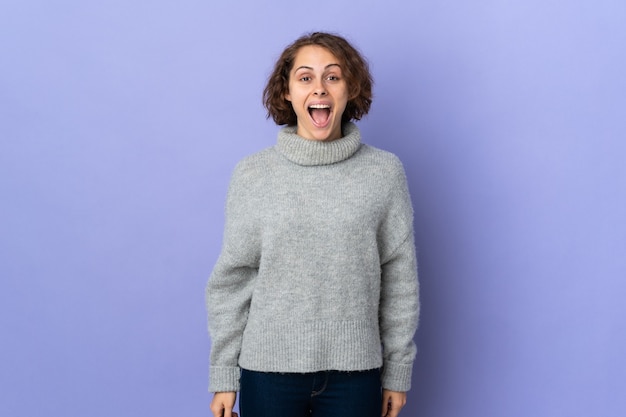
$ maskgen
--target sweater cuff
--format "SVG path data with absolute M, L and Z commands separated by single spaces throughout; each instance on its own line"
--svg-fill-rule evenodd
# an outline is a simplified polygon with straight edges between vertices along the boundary
M 411 386 L 412 364 L 404 364 L 385 361 L 383 367 L 381 381 L 383 389 L 400 392 L 406 392 L 410 390 Z
M 230 392 L 239 391 L 240 369 L 239 367 L 227 367 L 211 366 L 209 372 L 209 385 L 208 392 Z

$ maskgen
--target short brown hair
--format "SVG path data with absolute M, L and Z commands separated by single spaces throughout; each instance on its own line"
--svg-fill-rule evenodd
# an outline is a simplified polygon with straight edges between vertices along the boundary
M 325 48 L 337 58 L 342 65 L 342 73 L 346 81 L 348 92 L 350 98 L 342 116 L 342 121 L 359 120 L 368 113 L 372 100 L 372 86 L 373 82 L 367 61 L 347 40 L 340 36 L 333 34 L 321 32 L 315 32 L 301 37 L 294 42 L 285 49 L 276 63 L 273 71 L 269 77 L 263 93 L 263 103 L 267 111 L 267 118 L 271 117 L 279 125 L 287 125 L 292 126 L 297 125 L 297 117 L 290 102 L 284 98 L 289 89 L 289 76 L 299 49 L 305 46 L 319 46 Z

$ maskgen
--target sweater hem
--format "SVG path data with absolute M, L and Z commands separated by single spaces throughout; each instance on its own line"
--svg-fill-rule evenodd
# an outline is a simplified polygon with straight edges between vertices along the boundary
M 382 351 L 378 327 L 372 325 L 372 321 L 296 321 L 273 323 L 250 322 L 245 329 L 239 363 L 242 368 L 263 372 L 307 373 L 326 370 L 355 371 L 378 368 L 382 367 Z

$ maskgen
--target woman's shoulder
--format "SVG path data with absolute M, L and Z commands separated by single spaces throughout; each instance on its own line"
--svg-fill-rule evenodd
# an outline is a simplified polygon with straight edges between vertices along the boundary
M 360 158 L 364 164 L 369 165 L 385 172 L 399 174 L 404 177 L 404 167 L 402 162 L 397 155 L 389 151 L 385 150 L 366 144 L 362 144 L 359 152 Z
M 275 160 L 276 154 L 272 146 L 243 157 L 235 166 L 234 171 L 234 176 L 242 175 L 246 176 L 251 175 L 257 175 L 270 169 Z

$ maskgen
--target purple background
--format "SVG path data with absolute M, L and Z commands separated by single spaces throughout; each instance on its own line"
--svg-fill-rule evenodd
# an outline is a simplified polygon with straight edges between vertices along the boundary
M 341 32 L 368 56 L 377 85 L 371 114 L 360 123 L 365 142 L 398 153 L 405 165 L 416 210 L 415 225 L 420 260 L 423 312 L 417 342 L 420 350 L 405 416 L 451 417 L 582 416 L 620 417 L 626 415 L 626 283 L 626 76 L 626 3 L 621 0 L 401 1 L 275 2 L 191 0 L 169 1 L 47 1 L 4 0 L 0 5 L 0 330 L 0 416 L 209 416 L 207 387 L 208 349 L 203 287 L 220 250 L 225 192 L 232 168 L 241 157 L 274 143 L 277 128 L 266 117 L 259 98 L 266 78 L 282 47 L 304 32 L 319 29 Z

